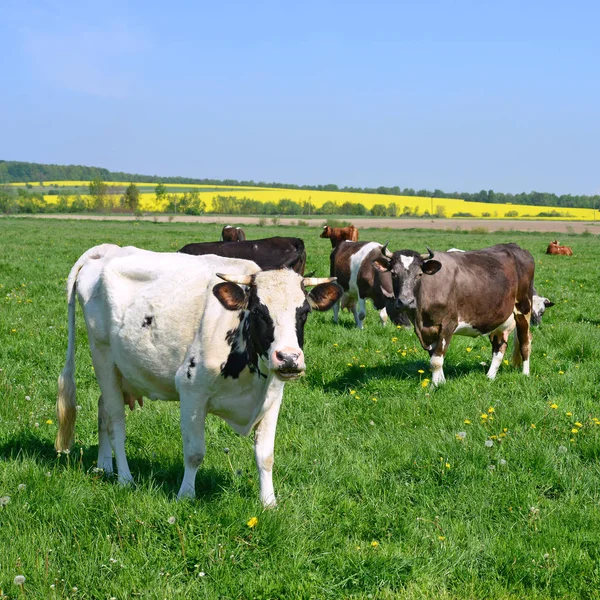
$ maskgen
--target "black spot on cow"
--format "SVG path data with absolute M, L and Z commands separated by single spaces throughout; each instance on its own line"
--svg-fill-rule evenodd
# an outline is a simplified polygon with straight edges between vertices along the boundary
M 144 318 L 142 325 L 142 328 L 150 327 L 152 325 L 154 317 L 152 316 L 146 315 Z
M 187 378 L 190 379 L 191 379 L 192 375 L 192 369 L 196 367 L 195 357 L 191 357 L 189 363 L 187 371 Z
M 302 350 L 304 343 L 304 328 L 308 315 L 311 310 L 309 303 L 305 300 L 304 304 L 296 309 L 296 332 L 299 346 Z

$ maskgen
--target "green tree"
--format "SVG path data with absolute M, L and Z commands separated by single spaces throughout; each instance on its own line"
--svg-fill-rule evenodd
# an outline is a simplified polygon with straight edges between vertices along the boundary
M 130 183 L 126 190 L 124 195 L 125 199 L 125 203 L 126 207 L 135 212 L 138 209 L 140 200 L 140 194 L 139 189 L 134 183 Z
M 160 202 L 166 199 L 167 195 L 167 189 L 165 185 L 161 183 L 159 183 L 155 188 L 155 193 L 157 202 Z
M 89 193 L 92 198 L 93 210 L 103 210 L 105 206 L 106 202 L 106 198 L 108 191 L 108 186 L 100 178 L 96 178 L 89 182 Z
M 372 216 L 380 217 L 385 217 L 387 213 L 387 210 L 385 205 L 381 204 L 376 204 L 372 207 L 371 212 Z

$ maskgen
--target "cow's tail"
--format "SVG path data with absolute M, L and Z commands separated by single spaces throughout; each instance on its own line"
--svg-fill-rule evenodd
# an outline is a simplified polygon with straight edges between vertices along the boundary
M 56 407 L 58 430 L 55 442 L 56 451 L 68 450 L 72 444 L 76 418 L 75 350 L 75 339 L 76 333 L 75 322 L 77 278 L 80 271 L 88 260 L 101 258 L 107 250 L 102 245 L 92 248 L 82 255 L 72 268 L 67 281 L 68 319 L 68 342 L 65 365 L 58 379 L 58 394 Z

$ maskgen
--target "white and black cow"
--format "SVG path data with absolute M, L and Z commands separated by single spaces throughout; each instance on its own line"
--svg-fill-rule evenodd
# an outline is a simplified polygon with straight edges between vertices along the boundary
M 334 306 L 334 323 L 338 322 L 339 308 L 347 308 L 353 312 L 356 325 L 359 329 L 363 329 L 363 322 L 366 316 L 366 299 L 370 298 L 379 312 L 381 324 L 386 325 L 388 314 L 394 323 L 409 326 L 410 322 L 404 312 L 395 309 L 392 283 L 392 279 L 389 273 L 377 270 L 372 264 L 375 259 L 384 257 L 381 250 L 385 248 L 377 242 L 361 242 L 341 241 L 332 251 L 330 257 L 330 275 L 337 278 L 337 282 L 345 290 L 340 302 Z
M 260 498 L 265 506 L 275 505 L 272 475 L 275 430 L 285 382 L 298 378 L 305 372 L 305 360 L 302 348 L 305 323 L 310 310 L 327 310 L 341 297 L 342 289 L 330 279 L 305 278 L 288 269 L 262 271 L 251 261 L 213 256 L 198 257 L 175 253 L 159 253 L 107 244 L 88 249 L 72 268 L 67 283 L 69 332 L 66 364 L 59 378 L 57 451 L 66 450 L 72 443 L 76 413 L 74 369 L 76 294 L 83 309 L 96 377 L 100 388 L 98 466 L 108 473 L 112 472 L 114 450 L 120 483 L 129 483 L 132 479 L 125 452 L 124 399 L 143 396 L 163 400 L 179 400 L 185 471 L 178 497 L 194 497 L 195 475 L 205 453 L 204 427 L 207 413 L 219 415 L 237 432 L 246 436 L 255 427 L 255 455 L 260 478 Z M 305 286 L 316 286 L 307 294 Z
M 373 262 L 381 272 L 391 272 L 397 308 L 407 311 L 423 348 L 429 352 L 433 386 L 444 383 L 443 362 L 452 337 L 456 334 L 474 337 L 489 334 L 493 351 L 492 361 L 487 375 L 491 380 L 495 377 L 506 350 L 508 335 L 516 326 L 516 337 L 512 364 L 523 365 L 523 373 L 528 375 L 531 344 L 530 327 L 535 263 L 531 254 L 515 244 L 503 244 L 484 249 L 464 252 L 431 252 L 425 257 L 411 250 L 403 250 L 392 253 L 386 250 L 386 256 Z

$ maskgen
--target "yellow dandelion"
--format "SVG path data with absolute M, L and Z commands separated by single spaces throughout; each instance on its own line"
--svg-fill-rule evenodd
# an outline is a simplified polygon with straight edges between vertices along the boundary
M 425 388 L 426 387 L 428 386 L 430 380 L 426 378 L 421 383 L 421 387 Z
M 450 469 L 451 466 L 450 463 L 446 462 L 445 465 L 446 468 L 449 469 Z
M 438 540 L 440 541 L 444 541 L 446 539 L 445 536 L 440 536 L 442 535 L 438 536 Z
M 352 395 L 356 394 L 356 391 L 351 389 L 349 393 Z
M 566 416 L 570 417 L 572 416 L 572 412 L 566 412 Z
M 396 342 L 398 338 L 397 337 L 393 337 L 392 340 L 392 342 Z
M 536 424 L 534 423 L 532 423 L 531 426 L 532 429 L 535 429 L 536 428 Z
M 347 363 L 347 366 L 352 366 L 352 363 Z
M 467 347 L 466 350 L 466 351 L 470 353 L 472 350 L 472 348 L 471 347 Z
M 253 517 L 247 522 L 247 526 L 250 528 L 254 528 L 257 524 L 258 522 L 258 518 L 257 517 Z
M 358 365 L 361 367 L 359 368 L 365 368 L 365 365 L 363 364 Z
M 560 375 L 564 374 L 564 371 L 560 370 L 559 369 L 559 373 Z
M 471 424 L 471 421 L 469 419 L 465 419 L 464 422 L 464 424 Z
M 424 374 L 424 370 L 420 369 L 418 371 L 419 374 Z
M 334 347 L 338 347 L 338 344 L 336 343 L 333 344 Z
M 494 407 L 490 407 L 489 409 L 488 407 L 488 413 L 490 413 L 490 414 L 495 412 L 495 408 Z
M 374 548 L 378 547 L 379 543 L 379 542 L 374 540 L 371 542 L 371 546 Z
M 376 397 L 372 397 L 371 399 L 373 402 L 377 402 L 377 398 Z
M 484 413 L 481 414 L 481 418 L 482 420 L 486 420 L 488 419 L 488 415 Z
M 404 357 L 407 355 L 406 351 L 402 351 L 402 354 L 400 354 Z
M 555 410 L 556 408 L 557 410 L 558 406 L 556 403 L 554 403 L 550 405 L 550 408 Z
M 571 428 L 571 433 L 575 434 L 578 433 L 579 430 L 577 428 L 573 428 L 572 430 Z
M 508 432 L 508 428 L 504 428 L 503 430 L 505 433 Z
M 53 424 L 53 420 L 51 419 L 47 419 L 46 422 L 46 424 L 52 425 Z
M 508 365 L 509 363 L 507 359 L 504 359 L 503 362 L 505 365 Z
M 575 422 L 575 426 L 579 428 L 581 428 L 583 425 L 579 422 Z

